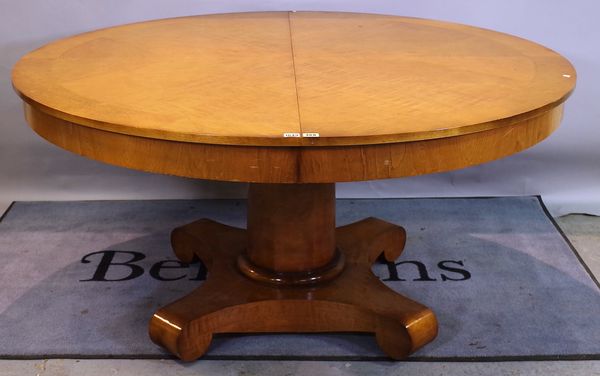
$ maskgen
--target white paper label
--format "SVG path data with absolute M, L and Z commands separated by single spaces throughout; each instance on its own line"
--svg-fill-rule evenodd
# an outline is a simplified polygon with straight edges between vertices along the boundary
M 300 133 L 284 133 L 283 136 L 284 138 L 293 137 L 297 137 L 297 138 L 301 137 Z
M 302 136 L 305 137 L 317 138 L 320 137 L 319 133 L 313 132 L 305 132 L 307 133 L 302 133 Z

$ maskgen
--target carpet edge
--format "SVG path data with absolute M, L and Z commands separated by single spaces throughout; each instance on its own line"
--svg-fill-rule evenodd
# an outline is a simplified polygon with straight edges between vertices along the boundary
M 550 221 L 566 243 L 588 275 L 592 280 L 595 284 L 600 291 L 600 283 L 589 267 L 585 262 L 577 250 L 553 217 L 551 215 L 549 211 L 543 201 L 542 197 L 540 195 L 536 195 L 541 208 L 546 216 Z

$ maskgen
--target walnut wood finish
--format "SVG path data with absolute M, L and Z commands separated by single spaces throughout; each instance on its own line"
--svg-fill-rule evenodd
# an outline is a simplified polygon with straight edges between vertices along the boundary
M 253 249 L 252 238 L 262 245 L 262 239 L 244 230 L 227 226 L 207 219 L 203 219 L 174 230 L 172 236 L 173 249 L 180 260 L 191 263 L 198 256 L 208 267 L 207 281 L 189 295 L 158 310 L 151 319 L 149 330 L 152 340 L 184 360 L 193 360 L 201 356 L 208 348 L 214 334 L 223 333 L 302 332 L 357 332 L 374 333 L 378 344 L 385 353 L 395 359 L 404 358 L 432 340 L 437 335 L 437 324 L 435 316 L 430 309 L 390 290 L 371 271 L 371 265 L 382 253 L 386 260 L 394 261 L 403 250 L 406 237 L 404 228 L 373 218 L 337 228 L 335 234 L 337 246 L 345 256 L 344 270 L 335 279 L 310 285 L 281 287 L 247 278 L 236 268 L 236 260 L 248 249 Z M 328 256 L 323 259 L 331 257 L 331 249 L 325 248 L 322 252 Z M 333 227 L 326 226 L 320 231 L 328 234 Z M 329 190 L 329 185 L 308 190 Z M 279 189 L 280 187 L 265 187 L 265 192 Z M 264 225 L 247 230 L 258 229 L 262 232 Z M 261 195 L 252 194 L 250 200 Z M 305 254 L 312 260 L 312 252 Z

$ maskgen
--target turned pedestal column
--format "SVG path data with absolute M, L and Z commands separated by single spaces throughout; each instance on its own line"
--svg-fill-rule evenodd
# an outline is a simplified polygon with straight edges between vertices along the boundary
M 189 295 L 157 311 L 150 322 L 150 335 L 153 341 L 167 348 L 184 360 L 195 359 L 207 351 L 213 335 L 218 333 L 313 332 L 367 332 L 375 334 L 378 344 L 392 358 L 403 358 L 433 339 L 437 332 L 437 322 L 431 310 L 390 290 L 371 273 L 371 265 L 381 255 L 388 261 L 394 261 L 403 250 L 406 237 L 403 227 L 372 218 L 335 229 L 335 184 L 251 184 L 249 189 L 247 230 L 235 228 L 204 219 L 173 230 L 172 239 L 173 250 L 180 260 L 191 263 L 197 255 L 208 267 L 207 281 Z
M 335 234 L 335 184 L 251 184 L 248 192 L 247 249 L 238 259 L 240 270 L 247 276 L 256 280 L 286 286 L 312 284 L 328 280 L 338 275 L 343 270 L 344 258 L 336 247 Z

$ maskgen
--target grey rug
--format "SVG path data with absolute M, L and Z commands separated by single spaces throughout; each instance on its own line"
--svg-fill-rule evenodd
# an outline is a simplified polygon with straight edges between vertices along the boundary
M 338 225 L 374 216 L 403 225 L 409 234 L 405 253 L 396 263 L 376 265 L 372 270 L 392 288 L 431 307 L 437 314 L 440 326 L 439 338 L 412 356 L 413 360 L 600 359 L 600 289 L 536 197 L 513 197 L 509 198 L 337 200 Z M 244 227 L 245 204 L 243 200 L 164 200 L 146 201 L 15 202 L 0 223 L 0 358 L 81 357 L 167 358 L 171 356 L 149 341 L 146 322 L 157 308 L 189 292 L 203 280 L 205 271 L 201 264 L 186 266 L 176 261 L 170 249 L 169 234 L 171 229 L 205 216 L 232 225 Z M 216 337 L 206 359 L 384 359 L 372 336 L 354 334 L 227 335 Z

